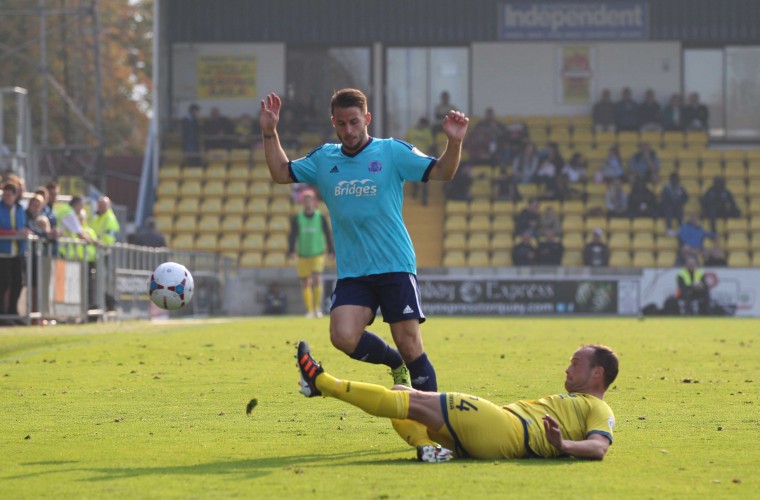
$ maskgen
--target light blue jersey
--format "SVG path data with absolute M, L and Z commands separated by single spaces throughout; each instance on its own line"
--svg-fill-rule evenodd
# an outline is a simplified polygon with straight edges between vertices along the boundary
M 370 138 L 368 143 L 354 155 L 344 154 L 340 144 L 326 144 L 314 150 L 304 157 L 290 163 L 290 174 L 294 181 L 311 184 L 317 187 L 329 210 L 335 243 L 338 279 L 394 272 L 416 273 L 416 259 L 411 241 L 402 218 L 403 188 L 405 180 L 427 182 L 430 171 L 437 159 L 426 155 L 407 143 L 399 140 Z

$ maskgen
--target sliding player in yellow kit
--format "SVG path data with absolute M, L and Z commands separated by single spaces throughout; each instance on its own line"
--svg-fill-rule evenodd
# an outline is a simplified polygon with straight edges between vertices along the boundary
M 417 448 L 418 460 L 426 462 L 443 462 L 453 457 L 483 459 L 514 458 L 550 458 L 564 455 L 589 459 L 603 459 L 612 441 L 615 414 L 603 400 L 605 392 L 618 375 L 618 358 L 610 348 L 596 344 L 583 345 L 574 353 L 566 371 L 565 388 L 568 394 L 558 394 L 535 400 L 523 400 L 501 407 L 478 397 L 460 393 L 425 392 L 398 385 L 390 389 L 377 385 L 337 379 L 326 372 L 312 357 L 307 342 L 301 341 L 298 346 L 298 364 L 301 375 L 301 392 L 308 397 L 322 395 L 336 398 L 354 405 L 372 415 L 392 419 L 397 432 L 411 445 Z

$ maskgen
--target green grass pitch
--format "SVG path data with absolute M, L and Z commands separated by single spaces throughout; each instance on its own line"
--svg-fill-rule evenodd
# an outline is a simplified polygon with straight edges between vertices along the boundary
M 582 343 L 598 342 L 610 345 L 621 357 L 621 374 L 605 397 L 617 416 L 615 441 L 603 463 L 574 460 L 453 461 L 441 464 L 420 464 L 386 420 L 372 417 L 339 401 L 321 398 L 307 399 L 298 394 L 294 344 L 300 338 L 308 339 L 316 356 L 335 376 L 390 385 L 392 380 L 384 367 L 355 362 L 329 345 L 328 319 L 275 318 L 116 324 L 0 329 L 0 498 L 296 498 L 464 498 L 540 496 L 546 498 L 636 498 L 757 497 L 760 486 L 760 400 L 759 320 L 733 319 L 535 319 L 434 317 L 422 326 L 426 349 L 437 370 L 440 389 L 469 392 L 501 404 L 563 391 L 564 371 L 571 353 Z M 377 322 L 373 330 L 389 340 L 388 326 Z M 246 404 L 255 397 L 259 404 L 246 416 Z

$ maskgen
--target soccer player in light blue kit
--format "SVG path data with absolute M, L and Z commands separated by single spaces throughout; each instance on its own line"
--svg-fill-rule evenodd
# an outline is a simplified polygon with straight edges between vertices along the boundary
M 340 143 L 323 145 L 298 160 L 290 161 L 280 143 L 276 128 L 279 121 L 282 104 L 280 97 L 273 93 L 261 102 L 260 122 L 266 159 L 273 180 L 280 184 L 303 182 L 317 186 L 329 210 L 334 234 L 338 280 L 332 298 L 330 317 L 330 339 L 334 346 L 354 359 L 376 364 L 384 364 L 391 369 L 395 383 L 409 385 L 423 391 L 437 391 L 435 371 L 423 348 L 419 324 L 424 322 L 416 276 L 416 256 L 402 217 L 403 187 L 405 181 L 452 180 L 460 163 L 462 146 L 469 120 L 462 112 L 452 110 L 443 118 L 442 129 L 447 138 L 447 145 L 438 159 L 428 156 L 402 140 L 371 138 L 367 132 L 372 116 L 368 111 L 366 96 L 358 89 L 343 89 L 334 94 L 331 101 L 332 123 Z M 378 306 L 390 328 L 397 350 L 390 346 L 380 337 L 365 329 L 373 322 Z

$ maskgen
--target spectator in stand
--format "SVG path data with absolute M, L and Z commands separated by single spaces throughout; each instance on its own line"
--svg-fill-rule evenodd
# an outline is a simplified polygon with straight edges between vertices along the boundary
M 707 257 L 705 258 L 704 265 L 706 267 L 724 267 L 728 266 L 724 251 L 718 246 L 714 246 L 707 251 Z
M 531 142 L 527 142 L 518 156 L 515 157 L 512 162 L 512 170 L 513 174 L 520 183 L 528 183 L 532 182 L 538 168 L 539 162 L 539 156 L 535 148 L 535 144 Z
M 678 173 L 673 172 L 670 176 L 669 180 L 665 185 L 662 190 L 660 198 L 660 209 L 665 220 L 668 237 L 676 235 L 673 225 L 674 219 L 679 227 L 682 223 L 684 212 L 684 207 L 689 198 L 688 194 L 680 183 L 680 179 Z
M 625 171 L 622 159 L 619 152 L 619 147 L 616 145 L 612 145 L 608 150 L 607 156 L 601 170 L 599 171 L 598 175 L 597 182 L 604 182 L 609 183 L 617 179 L 625 180 Z
M 23 284 L 24 256 L 26 244 L 26 239 L 17 240 L 5 239 L 0 241 L 0 314 L 18 315 L 18 300 Z M 0 204 L 0 235 L 23 237 L 28 235 L 29 231 L 26 225 L 25 211 L 16 203 L 19 186 L 7 179 L 3 185 L 2 200 Z M 13 323 L 12 319 L 7 323 Z
M 284 108 L 282 114 L 279 126 L 279 135 L 282 146 L 289 149 L 296 149 L 300 148 L 300 135 L 302 131 L 302 124 L 299 119 L 297 119 L 295 111 L 291 108 Z
M 628 213 L 631 218 L 647 217 L 656 218 L 657 214 L 657 203 L 656 196 L 648 187 L 644 179 L 636 177 L 632 183 L 631 192 L 628 198 Z
M 658 132 L 662 130 L 662 126 L 661 105 L 656 101 L 654 91 L 648 88 L 645 92 L 644 99 L 639 107 L 639 115 L 641 126 L 641 131 L 651 131 Z
M 640 123 L 639 116 L 639 106 L 632 98 L 632 94 L 630 88 L 624 87 L 621 93 L 621 99 L 615 103 L 615 124 L 617 132 L 624 131 L 638 131 Z
M 189 166 L 198 166 L 202 164 L 201 153 L 201 141 L 200 143 L 201 130 L 199 118 L 200 107 L 196 104 L 191 104 L 188 109 L 188 113 L 182 118 L 181 125 L 181 130 L 183 149 L 184 161 L 184 165 Z
M 493 108 L 486 108 L 485 117 L 477 123 L 466 139 L 464 146 L 468 153 L 470 162 L 474 164 L 488 164 L 494 166 L 498 164 L 505 153 L 506 145 L 506 130 L 504 126 L 495 119 Z
M 709 218 L 711 231 L 716 232 L 716 222 L 717 218 L 736 218 L 741 216 L 733 194 L 725 187 L 725 180 L 721 177 L 715 177 L 712 184 L 705 193 L 702 199 L 703 214 Z
M 457 171 L 453 179 L 444 186 L 444 192 L 448 200 L 466 201 L 470 201 L 472 198 L 470 191 L 473 181 L 473 176 L 472 167 L 469 165 L 462 165 Z
M 717 236 L 715 232 L 707 231 L 702 226 L 698 214 L 692 213 L 687 221 L 680 226 L 678 233 L 679 244 L 681 248 L 687 247 L 687 253 L 693 252 L 698 255 L 703 255 L 705 251 L 704 242 L 705 238 L 716 240 Z
M 539 242 L 536 252 L 536 264 L 544 266 L 560 266 L 564 252 L 564 246 L 557 238 L 556 234 L 551 231 L 548 231 Z
M 588 166 L 588 162 L 581 152 L 575 152 L 571 157 L 568 163 L 561 168 L 561 173 L 566 175 L 569 183 L 574 183 L 585 182 L 586 180 Z
M 50 234 L 51 228 L 49 220 L 41 212 L 42 208 L 45 204 L 45 200 L 43 196 L 39 194 L 35 194 L 28 202 L 26 212 L 26 226 L 30 232 L 41 239 L 34 245 L 42 245 L 41 255 L 48 256 L 46 244 Z M 37 247 L 33 245 L 31 254 L 32 260 L 32 276 L 28 283 L 31 290 L 32 304 L 32 311 L 39 312 L 37 300 L 38 296 L 37 292 L 39 280 L 41 263 L 38 257 Z
M 683 122 L 686 130 L 709 131 L 709 114 L 708 109 L 705 105 L 700 103 L 699 93 L 693 92 L 689 96 L 687 104 L 683 110 Z
M 514 246 L 511 253 L 513 266 L 531 266 L 535 264 L 536 258 L 536 248 L 533 244 L 533 237 L 531 233 L 526 231 L 526 232 L 522 234 L 520 242 Z
M 504 200 L 516 202 L 520 201 L 522 198 L 519 192 L 517 180 L 513 176 L 509 167 L 507 166 L 502 166 L 492 181 L 492 197 L 494 201 L 499 200 Z
M 83 243 L 93 244 L 96 242 L 85 230 L 86 228 L 81 224 L 80 214 L 84 208 L 84 202 L 81 196 L 73 196 L 69 203 L 62 208 L 59 214 L 62 233 L 63 237 L 82 240 Z M 77 245 L 69 244 L 61 247 L 59 251 L 61 256 L 68 259 L 73 260 L 77 258 Z
M 544 237 L 550 233 L 557 235 L 562 235 L 562 228 L 559 216 L 552 206 L 548 205 L 541 216 L 539 222 L 538 237 Z
M 603 240 L 603 231 L 599 228 L 595 228 L 592 233 L 592 240 L 584 246 L 583 253 L 583 262 L 585 266 L 596 267 L 607 267 L 609 263 L 610 252 L 609 248 Z
M 665 131 L 682 131 L 684 127 L 683 113 L 684 109 L 681 102 L 681 96 L 675 92 L 671 97 L 669 104 L 664 107 L 662 111 L 662 124 Z
M 547 198 L 555 198 L 556 179 L 565 164 L 564 160 L 561 155 L 558 144 L 552 142 L 547 145 L 544 156 L 540 159 L 538 169 L 534 177 L 535 181 L 539 186 L 543 186 L 544 193 Z
M 209 118 L 204 121 L 203 125 L 204 141 L 204 145 L 207 150 L 212 149 L 229 149 L 235 146 L 237 142 L 234 123 L 227 117 L 222 115 L 217 107 L 213 107 L 210 112 Z
M 429 120 L 424 116 L 420 117 L 416 125 L 408 130 L 405 136 L 405 140 L 409 143 L 414 145 L 417 149 L 426 154 L 434 154 L 435 148 L 435 142 Z M 427 205 L 428 199 L 428 183 L 415 183 L 412 183 L 412 197 L 415 198 L 421 193 L 421 202 L 423 206 Z
M 600 100 L 593 105 L 592 112 L 592 118 L 595 131 L 615 131 L 615 103 L 612 103 L 610 89 L 603 89 Z
M 515 235 L 521 235 L 528 234 L 532 237 L 537 236 L 540 222 L 539 201 L 537 198 L 530 198 L 528 205 L 515 217 Z
M 261 133 L 257 122 L 255 122 L 250 114 L 244 113 L 236 120 L 235 127 L 235 134 L 238 141 L 234 147 L 244 149 L 249 149 L 252 147 L 254 139 L 259 137 Z
M 620 178 L 614 180 L 607 188 L 605 195 L 605 200 L 608 217 L 622 217 L 628 215 L 628 195 L 624 189 Z
M 638 151 L 631 156 L 628 163 L 628 167 L 632 177 L 636 177 L 642 179 L 646 182 L 657 183 L 659 178 L 660 162 L 656 153 L 648 142 L 643 142 L 638 145 Z
M 526 124 L 518 121 L 513 121 L 506 126 L 506 144 L 505 161 L 510 162 L 520 154 L 529 142 L 529 131 Z
M 555 183 L 554 200 L 562 201 L 573 200 L 584 200 L 585 202 L 586 195 L 579 190 L 574 188 L 570 183 L 567 174 L 563 173 L 557 176 Z
M 674 264 L 676 266 L 684 266 L 689 258 L 694 258 L 698 263 L 701 259 L 703 254 L 704 253 L 688 245 L 682 245 L 678 250 Z
M 166 241 L 163 235 L 157 231 L 154 217 L 147 217 L 142 228 L 134 235 L 133 244 L 138 245 L 157 248 L 165 247 L 167 246 Z
M 441 131 L 441 125 L 444 119 L 451 110 L 458 110 L 457 106 L 450 102 L 450 95 L 448 91 L 441 91 L 439 103 L 434 107 L 434 116 L 436 125 L 433 130 L 434 133 Z
M 110 246 L 116 243 L 120 229 L 120 225 L 116 216 L 111 207 L 111 200 L 108 196 L 103 196 L 98 199 L 96 211 L 89 224 L 96 234 L 97 239 L 100 244 Z

